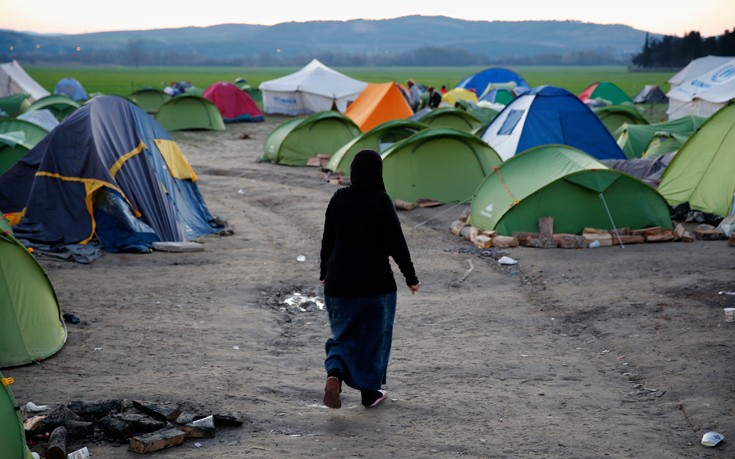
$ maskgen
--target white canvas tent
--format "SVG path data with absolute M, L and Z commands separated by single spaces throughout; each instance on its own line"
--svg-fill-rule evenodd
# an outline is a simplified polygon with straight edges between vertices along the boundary
M 345 111 L 349 103 L 355 100 L 360 93 L 365 89 L 367 83 L 349 77 L 326 66 L 315 58 L 299 71 L 274 80 L 262 82 L 258 88 L 262 91 L 263 101 L 263 111 L 268 114 L 303 115 L 330 110 L 334 105 L 341 112 Z
M 674 120 L 689 115 L 695 115 L 708 117 L 720 109 L 730 100 L 735 99 L 735 57 L 731 57 L 726 61 L 715 68 L 693 77 L 676 86 L 668 92 L 669 102 L 667 113 L 669 120 Z
M 15 60 L 9 63 L 0 64 L 0 97 L 5 97 L 21 93 L 25 93 L 29 94 L 30 103 L 47 96 L 51 93 L 45 89 L 31 77 L 25 71 L 17 61 Z
M 733 59 L 733 57 L 714 56 L 710 55 L 694 59 L 686 66 L 681 70 L 671 77 L 668 81 L 671 90 L 682 84 L 693 79 L 726 63 Z

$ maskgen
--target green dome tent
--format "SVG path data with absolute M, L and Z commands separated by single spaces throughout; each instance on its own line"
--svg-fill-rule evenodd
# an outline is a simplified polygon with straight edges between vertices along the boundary
M 614 136 L 617 140 L 617 143 L 621 148 L 628 159 L 639 158 L 646 152 L 648 144 L 654 136 L 660 133 L 672 134 L 687 138 L 697 129 L 703 124 L 707 118 L 693 115 L 689 115 L 672 121 L 643 125 L 624 124 L 615 131 Z
M 429 111 L 417 120 L 430 127 L 434 128 L 438 127 L 451 128 L 467 132 L 470 132 L 482 124 L 482 121 L 467 111 L 460 109 L 448 107 L 443 107 Z
M 0 97 L 0 116 L 6 116 L 12 117 L 17 115 L 26 111 L 31 104 L 29 100 L 29 95 L 26 93 L 20 93 L 4 97 Z M 5 115 L 1 114 L 5 112 Z
M 579 96 L 579 99 L 586 103 L 593 103 L 598 100 L 602 100 L 609 104 L 618 105 L 626 102 L 632 104 L 633 102 L 631 98 L 618 86 L 611 82 L 603 81 L 601 82 L 596 82 L 587 87 Z
M 478 185 L 495 167 L 500 165 L 502 161 L 495 151 L 478 137 L 466 132 L 448 128 L 433 128 L 423 130 L 397 143 L 382 153 L 384 182 L 387 191 L 393 199 L 415 202 L 419 199 L 432 199 L 440 203 L 459 202 L 470 199 Z
M 199 95 L 190 94 L 186 93 L 173 97 L 160 106 L 155 116 L 156 122 L 157 120 L 166 131 L 189 130 L 211 130 L 218 131 L 225 130 L 225 125 L 221 114 L 216 105 L 207 99 Z
M 0 368 L 22 365 L 45 359 L 60 350 L 66 340 L 66 329 L 62 319 L 54 289 L 42 268 L 24 246 L 13 237 L 9 223 L 4 218 L 0 218 L 0 276 L 3 280 L 0 284 Z
M 514 232 L 538 232 L 538 218 L 549 216 L 554 218 L 555 233 L 581 234 L 585 227 L 608 229 L 623 227 L 638 229 L 655 226 L 672 228 L 668 206 L 662 196 L 649 186 L 634 177 L 619 171 L 610 169 L 593 157 L 573 147 L 562 145 L 544 145 L 527 150 L 509 159 L 479 185 L 472 199 L 469 222 L 481 230 L 496 230 L 499 234 L 510 235 Z
M 130 100 L 149 114 L 155 114 L 164 103 L 171 99 L 171 96 L 167 94 L 161 89 L 153 87 L 144 87 L 133 92 L 129 97 Z
M 0 133 L 0 176 L 11 167 L 19 160 L 26 155 L 31 148 L 25 142 L 25 134 L 22 132 Z
M 609 105 L 600 107 L 593 108 L 593 111 L 602 122 L 612 135 L 615 133 L 619 127 L 626 123 L 630 125 L 646 125 L 650 123 L 647 120 L 635 107 L 624 105 Z
M 53 115 L 60 121 L 65 118 L 81 106 L 79 103 L 64 95 L 49 95 L 33 102 L 27 109 L 26 112 L 44 109 L 50 110 Z
M 10 389 L 13 379 L 4 377 L 0 372 L 0 446 L 2 449 L 2 458 L 13 459 L 31 459 L 32 455 L 27 447 L 23 423 L 15 397 Z
M 672 206 L 688 202 L 692 209 L 725 217 L 734 213 L 735 175 L 735 102 L 731 101 L 706 120 L 700 128 L 687 139 L 662 175 L 658 190 Z
M 359 127 L 349 118 L 337 111 L 326 111 L 313 114 L 303 118 L 295 118 L 287 121 L 278 126 L 269 134 L 264 143 L 264 155 L 261 160 L 285 165 L 296 166 L 305 166 L 309 158 L 322 154 L 332 155 L 341 147 L 361 134 Z
M 24 142 L 30 149 L 34 146 L 50 132 L 43 127 L 30 121 L 19 119 L 0 119 L 0 134 L 15 132 L 24 132 Z
M 342 146 L 331 158 L 326 168 L 333 172 L 338 172 L 344 175 L 349 175 L 352 161 L 357 153 L 364 149 L 371 149 L 378 152 L 382 152 L 397 142 L 409 137 L 417 132 L 427 128 L 427 126 L 419 122 L 405 119 L 398 119 L 385 122 L 362 134 Z

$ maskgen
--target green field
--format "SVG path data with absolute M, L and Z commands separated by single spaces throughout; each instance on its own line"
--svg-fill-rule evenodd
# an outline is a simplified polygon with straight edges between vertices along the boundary
M 24 65 L 24 69 L 40 84 L 51 92 L 59 79 L 72 77 L 78 80 L 89 94 L 99 93 L 128 96 L 135 90 L 147 86 L 163 88 L 173 81 L 189 81 L 195 86 L 203 89 L 216 82 L 223 81 L 232 82 L 240 76 L 256 87 L 262 82 L 286 75 L 300 69 L 295 67 L 144 67 L 80 67 L 76 66 L 60 67 Z M 598 81 L 609 81 L 616 84 L 633 98 L 645 84 L 657 84 L 665 91 L 669 89 L 667 81 L 674 72 L 630 72 L 624 66 L 529 66 L 525 67 L 507 67 L 522 76 L 531 86 L 550 85 L 564 88 L 575 94 L 579 94 L 589 85 Z M 421 84 L 452 88 L 465 77 L 481 71 L 486 67 L 336 67 L 335 69 L 354 78 L 370 82 L 380 82 L 395 81 L 403 84 L 409 77 Z

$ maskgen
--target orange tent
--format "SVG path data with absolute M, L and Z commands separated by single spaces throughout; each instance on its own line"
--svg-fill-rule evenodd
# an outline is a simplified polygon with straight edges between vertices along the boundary
M 344 114 L 358 125 L 361 131 L 365 132 L 387 121 L 408 118 L 414 114 L 395 82 L 387 83 L 369 83 L 352 104 L 349 105 Z

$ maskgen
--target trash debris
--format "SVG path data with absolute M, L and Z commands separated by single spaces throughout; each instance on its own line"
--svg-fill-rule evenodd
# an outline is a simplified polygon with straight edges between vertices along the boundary
M 717 432 L 711 431 L 704 434 L 702 439 L 701 444 L 708 447 L 713 447 L 717 445 L 721 441 L 724 439 L 724 435 Z
M 88 459 L 90 458 L 90 454 L 87 447 L 83 447 L 83 448 L 68 454 L 68 459 Z
M 26 407 L 27 411 L 32 412 L 40 412 L 48 410 L 50 407 L 47 405 L 37 405 L 30 401 L 26 404 Z
M 199 442 L 195 442 L 194 445 L 197 448 L 201 448 L 202 444 Z
M 298 257 L 296 258 L 298 262 L 304 262 L 306 259 L 307 258 L 303 255 L 298 255 L 300 256 L 296 256 Z
M 731 307 L 727 307 L 729 308 L 724 308 L 724 310 L 725 318 L 726 322 L 735 322 L 735 308 Z
M 238 191 L 237 191 L 239 195 L 245 195 L 245 193 L 246 193 L 244 189 L 240 188 L 242 189 L 238 189 Z
M 599 240 L 594 240 L 588 244 L 588 248 L 596 248 L 600 247 L 601 244 Z
M 735 291 L 722 291 L 718 292 L 718 295 L 726 295 L 735 296 Z
M 505 265 L 513 265 L 517 264 L 517 260 L 507 256 L 503 256 L 499 259 L 498 260 L 498 264 Z
M 301 311 L 302 312 L 306 312 L 308 306 L 315 305 L 320 310 L 324 309 L 324 300 L 317 296 L 308 296 L 304 295 L 299 292 L 296 292 L 286 298 L 282 303 L 288 305 Z

